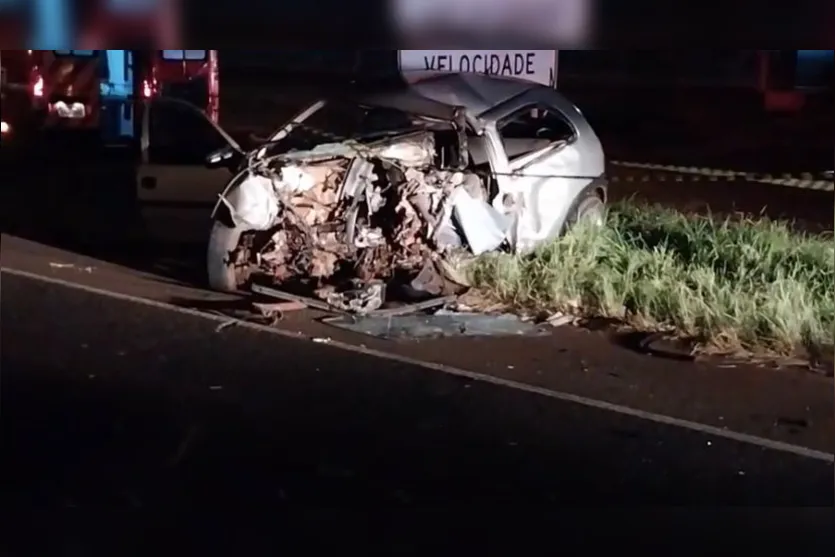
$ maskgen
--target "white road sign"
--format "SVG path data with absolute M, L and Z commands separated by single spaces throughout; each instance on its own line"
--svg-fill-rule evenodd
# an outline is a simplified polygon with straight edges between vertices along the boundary
M 410 74 L 430 72 L 472 72 L 520 78 L 551 86 L 555 86 L 557 71 L 557 50 L 399 50 L 400 71 L 408 81 Z

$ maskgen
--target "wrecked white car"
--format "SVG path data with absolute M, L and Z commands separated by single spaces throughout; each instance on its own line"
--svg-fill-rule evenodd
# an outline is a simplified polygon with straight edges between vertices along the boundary
M 365 312 L 378 308 L 394 287 L 411 295 L 439 296 L 462 288 L 461 262 L 491 250 L 524 251 L 555 237 L 582 218 L 602 222 L 606 198 L 603 151 L 598 138 L 578 109 L 555 90 L 534 83 L 474 74 L 444 74 L 393 89 L 371 93 L 353 93 L 315 100 L 254 150 L 244 154 L 227 136 L 227 146 L 215 150 L 208 158 L 208 169 L 230 169 L 236 172 L 224 189 L 200 188 L 201 196 L 211 189 L 216 198 L 207 256 L 208 280 L 213 290 L 234 291 L 249 283 L 269 284 L 284 291 L 299 291 L 346 311 Z M 159 187 L 140 194 L 162 198 Z
M 220 197 L 209 242 L 207 268 L 211 287 L 230 292 L 256 276 L 292 290 L 302 289 L 338 308 L 359 311 L 378 309 L 393 282 L 411 291 L 437 296 L 455 290 L 463 281 L 457 269 L 469 257 L 494 250 L 525 251 L 560 234 L 572 223 L 589 217 L 602 223 L 606 193 L 603 150 L 598 138 L 578 109 L 552 89 L 535 84 L 471 74 L 453 74 L 429 78 L 397 91 L 351 98 L 317 100 L 245 158 L 241 169 Z M 215 153 L 211 165 L 235 158 L 231 150 Z

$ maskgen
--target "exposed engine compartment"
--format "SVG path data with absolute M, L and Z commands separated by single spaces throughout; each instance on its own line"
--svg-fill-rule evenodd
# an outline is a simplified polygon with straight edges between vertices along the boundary
M 395 281 L 423 294 L 439 296 L 461 287 L 446 270 L 464 254 L 475 255 L 501 246 L 509 224 L 489 203 L 489 184 L 474 171 L 449 169 L 437 163 L 436 134 L 422 130 L 363 145 L 353 141 L 321 144 L 311 150 L 291 152 L 268 158 L 254 160 L 238 189 L 225 200 L 237 224 L 244 224 L 249 229 L 264 232 L 262 242 L 251 242 L 247 258 L 256 273 L 269 276 L 276 285 L 305 281 L 315 296 L 338 308 L 361 313 L 380 308 L 385 297 L 386 286 Z

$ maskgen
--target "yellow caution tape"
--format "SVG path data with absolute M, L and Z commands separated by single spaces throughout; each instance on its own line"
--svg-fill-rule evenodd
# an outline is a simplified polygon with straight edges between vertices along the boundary
M 798 175 L 786 174 L 781 175 L 761 173 L 754 173 L 704 167 L 668 165 L 623 161 L 609 161 L 612 165 L 622 167 L 665 172 L 688 176 L 687 181 L 696 181 L 707 180 L 711 181 L 724 180 L 740 180 L 752 182 L 823 191 L 835 191 L 835 184 L 832 171 L 823 172 L 816 175 L 812 173 L 802 173 Z M 633 181 L 671 181 L 682 182 L 686 180 L 684 176 L 644 175 L 640 176 L 613 176 L 614 180 Z

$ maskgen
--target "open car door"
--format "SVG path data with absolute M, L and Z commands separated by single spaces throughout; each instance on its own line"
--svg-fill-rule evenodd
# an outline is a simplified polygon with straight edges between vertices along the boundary
M 146 233 L 151 239 L 174 243 L 206 242 L 210 231 L 212 208 L 233 174 L 227 169 L 206 167 L 207 156 L 216 150 L 230 146 L 240 152 L 240 146 L 223 130 L 213 122 L 198 108 L 184 101 L 168 98 L 156 98 L 146 102 L 141 124 L 141 161 L 137 181 L 137 196 Z

